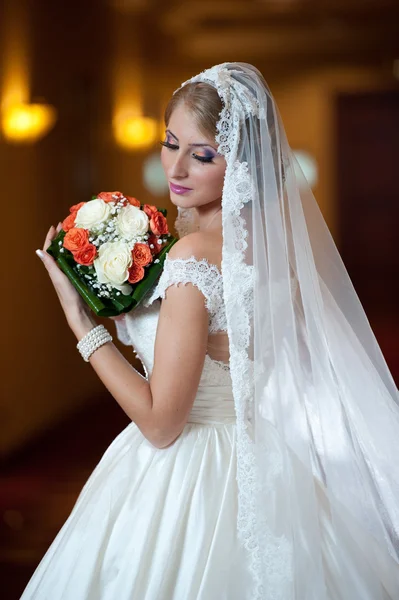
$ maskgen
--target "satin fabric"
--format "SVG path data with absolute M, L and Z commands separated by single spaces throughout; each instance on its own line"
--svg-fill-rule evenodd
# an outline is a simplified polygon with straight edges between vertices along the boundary
M 234 400 L 231 385 L 218 385 L 212 386 L 209 385 L 205 386 L 199 386 L 195 401 L 188 417 L 188 423 L 197 423 L 212 424 L 216 425 L 224 423 L 235 423 L 236 418 L 235 413 Z
M 68 519 L 45 555 L 22 596 L 23 600 L 243 600 L 248 583 L 244 557 L 237 538 L 236 436 L 233 398 L 230 386 L 200 386 L 187 424 L 175 443 L 164 449 L 157 449 L 145 438 L 134 423 L 129 424 L 109 447 L 84 487 Z

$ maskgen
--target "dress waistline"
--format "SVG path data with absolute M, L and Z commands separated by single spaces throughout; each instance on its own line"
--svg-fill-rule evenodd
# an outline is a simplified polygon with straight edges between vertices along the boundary
M 187 423 L 220 424 L 235 423 L 236 417 L 232 387 L 228 385 L 218 385 L 214 386 L 199 386 L 191 411 L 188 418 Z

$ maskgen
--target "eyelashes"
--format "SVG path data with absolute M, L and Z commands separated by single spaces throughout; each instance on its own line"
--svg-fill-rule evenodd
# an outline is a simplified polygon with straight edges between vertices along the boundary
M 173 150 L 177 150 L 178 148 L 178 146 L 173 144 L 168 143 L 170 142 L 161 141 L 160 144 L 163 146 Z
M 197 160 L 198 160 L 203 163 L 212 163 L 213 161 L 213 157 L 201 157 L 197 155 L 193 154 L 192 156 Z
M 193 158 L 194 158 L 200 162 L 205 163 L 212 163 L 213 161 L 213 157 L 202 157 L 195 154 L 192 154 Z M 171 150 L 178 150 L 179 146 L 170 143 L 165 141 L 161 141 L 160 144 L 165 147 Z

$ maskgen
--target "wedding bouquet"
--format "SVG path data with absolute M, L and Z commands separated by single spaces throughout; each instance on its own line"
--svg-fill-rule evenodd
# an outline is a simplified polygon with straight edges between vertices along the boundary
M 105 317 L 116 316 L 134 309 L 153 286 L 161 272 L 166 254 L 177 240 L 169 232 L 165 209 L 146 204 L 142 205 L 136 198 L 124 195 L 120 192 L 102 192 L 89 201 L 80 203 L 70 207 L 70 213 L 64 220 L 59 233 L 54 239 L 46 251 L 56 259 L 57 263 L 96 315 Z

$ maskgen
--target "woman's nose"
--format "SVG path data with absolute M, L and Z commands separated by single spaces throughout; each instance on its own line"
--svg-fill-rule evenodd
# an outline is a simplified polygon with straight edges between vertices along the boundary
M 170 177 L 179 178 L 184 178 L 188 176 L 188 172 L 186 164 L 185 157 L 183 156 L 175 156 L 173 161 L 170 167 L 169 173 Z

